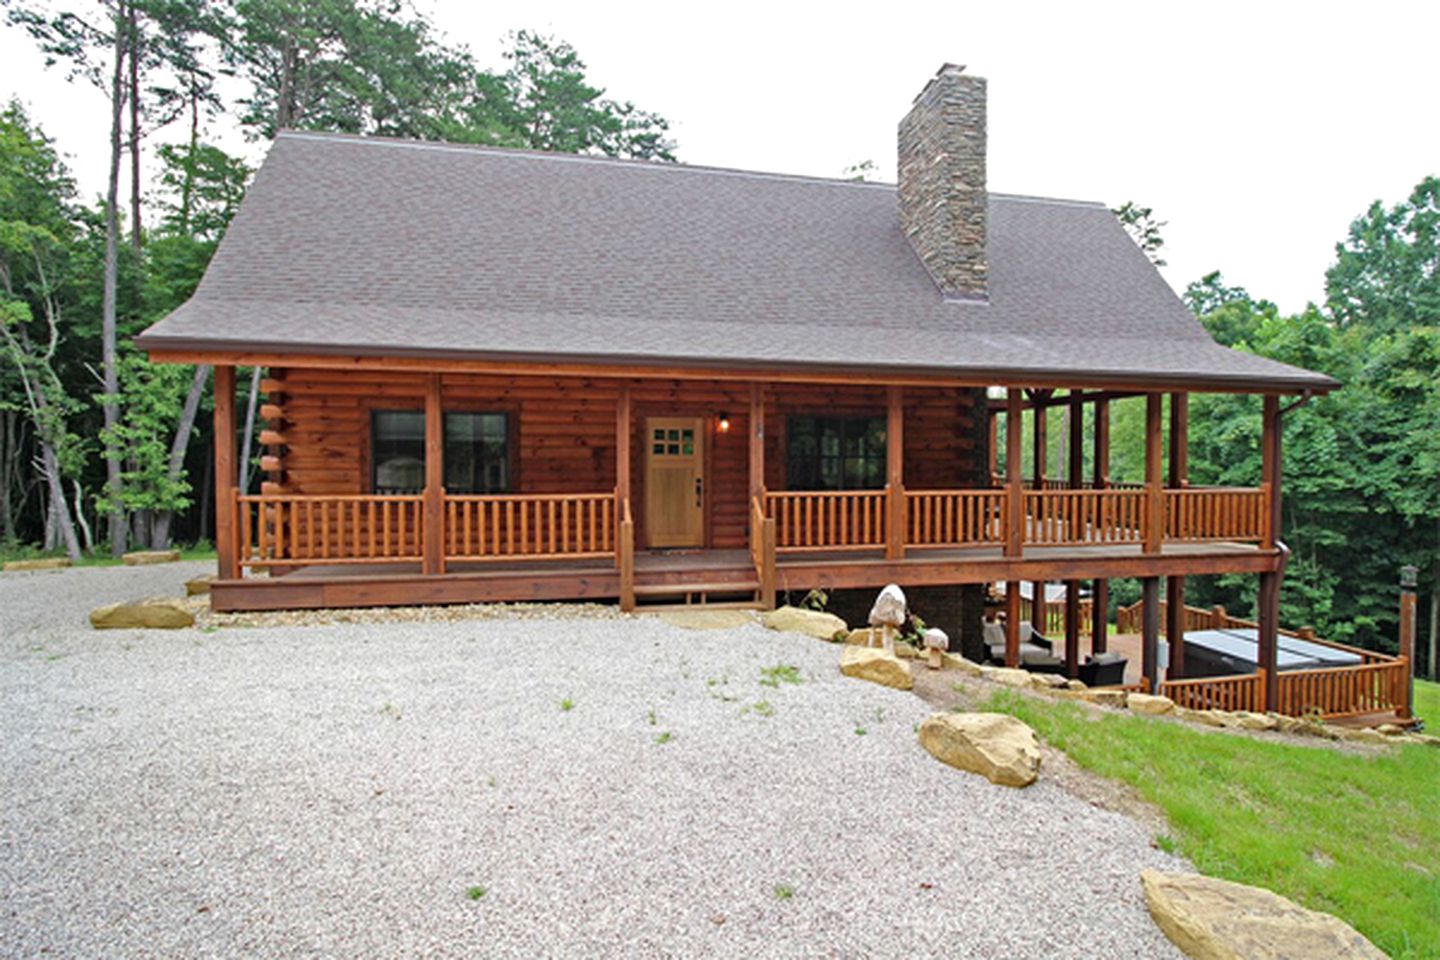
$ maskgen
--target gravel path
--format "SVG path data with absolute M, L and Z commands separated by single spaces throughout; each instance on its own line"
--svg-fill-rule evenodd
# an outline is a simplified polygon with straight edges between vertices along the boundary
M 0 577 L 0 954 L 20 956 L 634 956 L 1179 957 L 1144 910 L 1137 873 L 1145 866 L 1176 868 L 1128 819 L 1089 806 L 1046 780 L 1019 792 L 940 766 L 917 745 L 914 728 L 929 710 L 918 698 L 838 676 L 835 647 L 750 626 L 730 631 L 686 631 L 655 620 L 531 620 L 104 633 L 87 629 L 84 612 L 105 600 L 175 592 L 196 565 L 127 569 L 86 569 Z M 800 682 L 766 685 L 766 669 L 789 664 Z

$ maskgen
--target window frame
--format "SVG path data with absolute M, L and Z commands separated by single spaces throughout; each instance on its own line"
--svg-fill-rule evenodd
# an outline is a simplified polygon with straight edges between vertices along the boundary
M 500 416 L 504 421 L 505 489 L 475 494 L 460 492 L 446 487 L 446 492 L 462 496 L 503 495 L 519 491 L 518 430 L 518 411 L 503 407 L 479 409 L 469 407 L 460 409 L 442 408 L 442 421 L 452 415 L 475 416 Z M 365 454 L 366 463 L 364 464 L 368 490 L 371 494 L 390 495 L 390 491 L 380 490 L 378 484 L 379 463 L 375 453 L 377 436 L 376 425 L 378 415 L 401 413 L 418 414 L 423 420 L 425 413 L 423 407 L 372 405 L 367 408 L 369 428 L 366 435 Z M 448 444 L 442 432 L 442 448 Z M 404 493 L 393 493 L 397 496 L 417 495 Z M 422 444 L 421 464 L 425 462 Z
M 884 413 L 844 414 L 810 411 L 799 411 L 786 414 L 784 445 L 786 490 L 828 492 L 863 490 L 884 490 L 887 484 L 888 448 L 889 443 L 887 418 Z M 797 432 L 795 428 L 798 420 L 810 420 L 814 425 L 813 433 L 817 440 L 813 472 L 816 481 L 807 485 L 797 485 L 794 471 L 795 467 L 794 445 Z M 847 457 L 845 447 L 851 436 L 847 428 L 855 424 L 865 424 L 858 437 L 862 437 L 877 421 L 884 439 L 879 452 L 854 458 Z M 846 476 L 845 463 L 847 459 L 857 459 L 863 462 L 874 462 L 878 468 L 875 485 L 849 485 Z M 827 422 L 845 424 L 840 433 L 841 452 L 837 458 L 827 458 L 819 447 L 818 439 L 824 430 L 821 425 Z M 839 486 L 828 486 L 819 484 L 824 475 L 822 464 L 825 459 L 839 459 Z

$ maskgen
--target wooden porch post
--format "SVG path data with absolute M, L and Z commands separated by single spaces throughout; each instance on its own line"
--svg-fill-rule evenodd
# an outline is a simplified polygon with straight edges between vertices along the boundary
M 1079 391 L 1072 389 L 1069 396 L 1068 415 L 1068 465 L 1067 476 L 1071 490 L 1084 488 L 1083 463 L 1083 438 L 1084 408 L 1079 396 Z M 1065 621 L 1065 659 L 1067 676 L 1073 678 L 1078 676 L 1080 636 L 1080 580 L 1066 580 Z M 1072 535 L 1078 539 L 1083 533 L 1080 511 L 1075 511 Z
M 1022 398 L 1020 389 L 1012 387 L 1007 391 L 1006 472 L 1005 557 L 1016 558 L 1022 555 L 1023 497 L 1021 454 L 1022 438 Z M 1009 579 L 1006 589 L 1006 629 L 1005 662 L 1008 667 L 1020 666 L 1020 582 Z
M 905 550 L 905 518 L 906 511 L 903 470 L 904 452 L 903 387 L 890 385 L 887 389 L 887 432 L 886 436 L 888 516 L 886 557 L 889 561 L 903 558 Z
M 1399 719 L 1410 719 L 1413 711 L 1414 665 L 1415 661 L 1414 652 L 1417 629 L 1417 602 L 1416 592 L 1418 568 L 1414 566 L 1406 566 L 1401 569 L 1399 607 L 1399 657 L 1405 664 L 1405 675 L 1403 681 L 1403 702 L 1396 710 Z
M 426 378 L 425 407 L 425 468 L 423 550 L 423 573 L 427 575 L 443 574 L 445 569 L 444 488 L 444 420 L 440 374 L 429 374 Z
M 626 520 L 625 513 L 631 494 L 632 439 L 633 435 L 631 389 L 628 383 L 621 385 L 616 407 L 616 514 L 617 533 Z M 616 565 L 623 573 L 625 566 L 622 545 L 617 537 Z
M 236 537 L 237 485 L 235 434 L 235 366 L 226 365 L 214 367 L 214 472 L 215 494 L 215 542 L 217 553 L 217 572 L 219 580 L 231 580 L 240 576 L 239 554 L 241 547 Z
M 988 436 L 987 464 L 987 484 L 992 483 L 998 472 L 998 421 L 994 410 L 990 408 L 988 402 L 985 406 L 986 412 Z
M 1036 390 L 1031 393 L 1033 408 L 1033 433 L 1032 438 L 1033 484 L 1035 493 L 1044 497 L 1047 475 L 1048 443 L 1047 427 L 1049 390 Z M 1033 629 L 1042 634 L 1047 633 L 1048 607 L 1044 581 L 1032 582 L 1032 597 L 1031 616 Z
M 763 512 L 765 496 L 765 472 L 764 449 L 765 400 L 762 385 L 756 382 L 751 384 L 749 419 L 749 487 L 752 504 L 758 500 Z M 776 580 L 775 559 L 775 519 L 767 516 L 758 527 L 752 520 L 750 533 L 752 554 L 759 555 L 760 561 L 759 578 L 760 582 L 759 597 L 762 607 L 767 610 L 775 609 Z M 758 546 L 753 538 L 759 538 Z
M 1160 554 L 1163 532 L 1162 423 L 1162 394 L 1151 393 L 1146 395 L 1146 460 L 1145 479 L 1147 498 L 1146 522 L 1144 532 L 1144 552 L 1148 554 Z M 1142 577 L 1143 614 L 1142 621 L 1142 674 L 1149 684 L 1150 692 L 1158 692 L 1158 643 L 1160 620 L 1159 578 L 1155 576 Z
M 1271 709 L 1278 701 L 1277 638 L 1278 630 L 1281 558 L 1277 562 L 1277 571 L 1260 574 L 1260 593 L 1257 613 L 1258 629 L 1257 658 L 1259 667 L 1265 671 L 1264 698 L 1262 709 Z M 1281 529 L 1281 426 L 1278 396 L 1266 394 L 1262 404 L 1262 480 L 1269 492 L 1265 547 L 1275 548 Z
M 751 384 L 749 419 L 749 494 L 751 499 L 763 498 L 765 491 L 764 437 L 765 403 L 762 385 L 757 382 Z
M 1142 675 L 1148 683 L 1150 693 L 1158 693 L 1158 640 L 1160 619 L 1159 608 L 1159 577 L 1150 576 L 1142 579 Z
M 1096 399 L 1094 406 L 1093 461 L 1093 487 L 1097 490 L 1107 489 L 1109 481 L 1109 401 L 1104 399 Z M 1091 645 L 1092 654 L 1103 652 L 1107 649 L 1108 615 L 1108 579 L 1095 579 L 1092 585 L 1092 622 Z
M 1169 646 L 1170 660 L 1166 676 L 1170 679 L 1179 679 L 1185 676 L 1184 651 L 1185 611 L 1185 576 L 1170 575 L 1166 577 L 1167 617 L 1165 633 Z M 1169 486 L 1178 489 L 1188 486 L 1188 392 L 1171 393 L 1169 444 Z

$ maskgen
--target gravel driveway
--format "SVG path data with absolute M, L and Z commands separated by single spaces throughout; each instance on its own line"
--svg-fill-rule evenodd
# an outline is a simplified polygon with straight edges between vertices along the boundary
M 196 565 L 0 575 L 0 954 L 22 956 L 632 956 L 1179 957 L 1144 910 L 1137 873 L 1145 866 L 1176 868 L 1129 819 L 1091 807 L 1046 781 L 1018 792 L 942 766 L 917 746 L 915 727 L 929 709 L 915 697 L 840 677 L 835 647 L 754 627 L 689 632 L 646 617 L 629 620 L 514 620 L 144 632 L 89 630 L 83 615 L 101 601 L 178 591 Z

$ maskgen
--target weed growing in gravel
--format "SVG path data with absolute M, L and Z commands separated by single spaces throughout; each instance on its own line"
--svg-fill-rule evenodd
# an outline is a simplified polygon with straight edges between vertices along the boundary
M 774 889 L 774 894 L 777 899 L 783 901 L 787 901 L 793 898 L 796 892 L 794 886 L 787 884 L 777 884 Z
M 478 885 L 474 885 L 467 888 L 466 893 L 467 898 L 473 901 L 479 900 L 485 896 L 488 891 L 484 886 Z
M 799 684 L 803 681 L 798 667 L 786 664 L 777 664 L 777 665 L 760 669 L 762 675 L 759 684 L 773 688 L 779 688 L 782 683 L 789 684 Z
M 673 739 L 672 733 L 668 731 L 665 731 L 658 734 L 654 737 L 654 742 L 657 744 L 665 744 L 669 742 Z
M 1175 840 L 1167 835 L 1161 834 L 1154 837 L 1154 845 L 1165 853 L 1172 854 L 1176 853 L 1177 845 Z
M 567 696 L 560 702 L 560 709 L 564 712 L 570 712 L 574 707 L 574 702 L 572 698 Z
M 397 721 L 401 719 L 401 711 L 391 703 L 387 701 L 383 705 L 378 712 L 383 716 L 387 716 Z
M 648 713 L 648 721 L 649 725 L 654 726 L 657 724 L 657 715 L 655 709 L 651 708 Z
M 854 729 L 855 734 L 858 736 L 863 736 L 867 734 L 867 729 L 863 726 L 857 723 Z
M 767 700 L 761 700 L 752 705 L 743 708 L 742 713 L 747 713 L 752 711 L 762 717 L 768 718 L 774 716 L 775 712 L 774 706 Z

